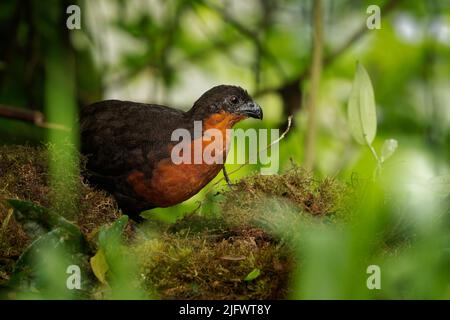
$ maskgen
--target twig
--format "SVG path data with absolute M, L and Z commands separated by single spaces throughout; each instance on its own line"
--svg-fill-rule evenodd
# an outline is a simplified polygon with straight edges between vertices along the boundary
M 231 189 L 232 185 L 232 184 L 227 172 L 225 166 L 223 166 L 222 171 L 223 171 L 223 175 L 226 181 L 227 184 Z
M 22 121 L 29 122 L 36 124 L 42 123 L 44 120 L 44 116 L 41 112 L 37 111 L 30 111 L 22 109 L 16 108 L 11 107 L 3 105 L 0 105 L 0 117 L 3 117 Z
M 264 152 L 266 151 L 274 145 L 280 142 L 286 135 L 289 131 L 291 127 L 292 121 L 293 116 L 291 114 L 288 118 L 288 123 L 286 128 L 279 138 L 273 141 L 267 146 L 258 153 L 258 155 L 260 155 Z M 243 164 L 242 164 L 237 168 L 229 173 L 228 172 L 228 176 L 238 171 L 248 164 L 251 164 L 247 161 Z M 224 178 L 222 178 L 212 185 L 212 187 L 213 187 L 220 183 L 220 182 L 224 180 Z
M 208 200 L 207 199 L 206 195 L 210 194 L 214 189 L 215 185 L 216 186 L 224 180 L 228 179 L 229 180 L 228 176 L 238 171 L 244 167 L 245 166 L 249 164 L 248 160 L 247 162 L 243 164 L 234 170 L 227 174 L 227 178 L 223 177 L 214 183 L 205 194 L 205 196 L 203 200 L 199 201 L 199 205 L 195 211 L 202 207 L 204 202 Z M 284 139 L 286 135 L 289 131 L 291 127 L 293 115 L 290 115 L 287 120 L 288 123 L 286 128 L 284 132 L 279 136 L 279 138 L 273 141 L 267 146 L 258 153 L 260 155 L 261 153 L 266 151 L 274 145 L 278 143 L 283 139 Z

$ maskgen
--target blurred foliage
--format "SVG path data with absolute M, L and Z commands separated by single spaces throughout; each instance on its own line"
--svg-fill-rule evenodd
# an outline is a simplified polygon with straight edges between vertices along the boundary
M 239 218 L 262 217 L 265 224 L 257 226 L 289 243 L 299 263 L 286 291 L 294 298 L 450 298 L 450 240 L 449 235 L 450 91 L 450 5 L 448 1 L 368 1 L 323 1 L 324 29 L 324 63 L 317 105 L 318 125 L 314 176 L 302 175 L 302 182 L 312 182 L 305 190 L 289 169 L 292 163 L 302 163 L 307 114 L 303 107 L 309 88 L 309 70 L 311 58 L 311 1 L 151 0 L 48 1 L 45 6 L 37 0 L 0 2 L 0 108 L 5 105 L 35 114 L 42 111 L 47 126 L 0 117 L 0 144 L 51 144 L 50 154 L 28 147 L 0 147 L 0 196 L 1 256 L 0 280 L 8 279 L 12 264 L 31 242 L 3 200 L 10 198 L 32 201 L 76 223 L 88 241 L 95 239 L 100 227 L 120 216 L 112 200 L 101 192 L 91 189 L 79 180 L 77 108 L 101 99 L 114 98 L 174 105 L 187 110 L 204 91 L 217 84 L 230 83 L 244 86 L 264 108 L 264 122 L 245 121 L 239 128 L 285 128 L 288 115 L 294 114 L 294 126 L 280 145 L 280 168 L 286 175 L 250 179 L 238 183 L 241 192 L 223 195 L 215 180 L 191 200 L 172 208 L 153 210 L 145 214 L 153 219 L 172 223 L 192 211 L 208 221 L 220 217 L 236 228 L 245 226 Z M 137 231 L 144 240 L 132 251 L 151 254 L 138 262 L 147 277 L 140 280 L 149 292 L 180 280 L 183 284 L 165 296 L 199 297 L 203 292 L 214 292 L 213 297 L 223 298 L 219 286 L 225 282 L 210 273 L 223 265 L 216 258 L 218 249 L 201 237 L 187 237 L 181 233 L 156 235 L 143 227 Z M 377 135 L 371 146 L 382 151 L 384 141 L 398 140 L 398 149 L 384 165 L 378 180 L 372 181 L 372 174 L 376 164 L 370 151 L 353 141 L 346 108 L 357 60 L 366 67 L 373 86 L 377 111 Z M 56 227 L 41 241 L 51 249 L 34 264 L 41 266 L 42 298 L 75 298 L 62 287 L 67 275 L 60 272 L 70 258 L 77 239 L 58 247 L 61 229 Z M 277 269 L 278 253 L 268 246 L 250 263 L 239 263 L 229 268 L 239 274 L 239 292 L 249 297 L 256 292 L 276 296 L 263 291 L 279 269 L 284 276 L 288 266 Z M 109 289 L 99 286 L 96 298 L 142 298 L 125 269 L 132 268 L 121 259 L 124 242 L 115 253 L 103 252 L 111 270 L 118 267 L 116 282 Z M 240 234 L 239 242 L 224 241 L 219 248 L 247 255 L 256 254 L 249 235 Z M 199 277 L 219 287 L 195 284 L 198 274 L 182 265 L 186 278 L 178 273 L 179 263 L 195 254 L 193 262 L 200 262 L 205 273 Z M 373 3 L 381 7 L 382 29 L 373 31 L 366 28 L 366 8 Z M 382 290 L 367 290 L 367 265 L 380 265 L 382 272 Z M 68 30 L 66 8 L 71 4 L 79 4 L 82 13 L 80 30 Z M 260 164 L 246 166 L 231 176 L 235 182 L 259 168 Z M 335 216 L 336 203 L 346 210 L 336 212 L 345 222 L 328 219 Z M 196 219 L 186 230 L 194 229 L 200 222 Z M 291 216 L 299 208 L 307 215 Z M 249 219 L 247 226 L 253 226 L 256 220 Z M 220 204 L 223 197 L 234 200 Z M 169 265 L 162 271 L 159 262 Z M 231 164 L 226 167 L 232 170 L 239 166 Z M 154 278 L 165 273 L 169 278 Z M 40 297 L 26 294 L 22 298 Z
M 15 264 L 8 285 L 18 291 L 14 293 L 17 298 L 49 298 L 58 299 L 82 297 L 88 295 L 87 276 L 83 280 L 83 290 L 69 291 L 66 285 L 67 267 L 71 265 L 76 265 L 83 270 L 84 276 L 89 274 L 86 262 L 88 251 L 88 245 L 79 229 L 59 215 L 51 213 L 47 209 L 29 202 L 10 199 L 8 204 L 13 207 L 15 219 L 22 225 L 31 243 L 22 253 Z

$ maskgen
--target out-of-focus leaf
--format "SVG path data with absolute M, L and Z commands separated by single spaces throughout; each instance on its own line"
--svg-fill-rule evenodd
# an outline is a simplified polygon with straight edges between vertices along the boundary
M 142 299 L 145 295 L 141 290 L 137 281 L 138 275 L 138 269 L 129 251 L 122 241 L 123 233 L 128 221 L 128 216 L 122 216 L 113 223 L 110 227 L 101 229 L 98 236 L 98 241 L 99 251 L 101 251 L 100 256 L 94 259 L 94 265 L 90 264 L 92 269 L 99 268 L 93 272 L 97 272 L 96 276 L 103 282 L 103 275 L 111 290 L 107 296 L 112 299 Z M 96 265 L 95 262 L 99 262 L 100 266 Z
M 39 237 L 28 246 L 19 258 L 14 267 L 8 286 L 20 292 L 39 294 L 53 298 L 59 298 L 88 295 L 89 285 L 89 278 L 85 276 L 81 278 L 82 284 L 81 290 L 69 290 L 66 286 L 67 275 L 66 271 L 69 266 L 74 265 L 78 266 L 82 270 L 82 274 L 86 275 L 89 271 L 88 260 L 89 247 L 81 233 L 77 234 L 72 233 L 65 228 L 59 227 Z
M 56 297 L 60 295 L 69 297 L 76 293 L 68 289 L 65 284 L 67 266 L 76 265 L 83 269 L 85 275 L 89 270 L 88 260 L 90 249 L 87 242 L 79 228 L 62 217 L 51 212 L 47 209 L 31 202 L 14 199 L 8 199 L 8 203 L 13 208 L 15 219 L 20 223 L 32 242 L 24 251 L 15 264 L 9 283 L 11 287 L 24 292 L 31 291 L 51 297 Z M 88 286 L 88 278 L 84 277 L 84 290 L 78 290 L 77 294 L 84 294 Z
M 78 227 L 68 221 L 59 215 L 52 213 L 47 209 L 31 202 L 17 199 L 10 199 L 6 201 L 14 210 L 15 219 L 20 223 L 27 234 L 31 239 L 35 239 L 45 234 L 51 230 L 57 228 L 61 228 L 78 237 L 82 236 L 81 232 Z
M 122 234 L 126 225 L 128 221 L 128 216 L 124 215 L 118 219 L 108 228 L 103 228 L 100 230 L 98 238 L 100 247 L 107 249 L 113 246 L 119 245 L 121 242 Z
M 261 272 L 260 269 L 256 268 L 254 269 L 248 274 L 247 275 L 244 279 L 244 281 L 251 281 L 255 279 L 260 276 Z
M 377 125 L 376 108 L 373 89 L 369 75 L 363 66 L 359 63 L 358 63 L 348 104 L 348 118 L 351 131 L 353 136 L 357 142 L 363 145 L 371 145 L 375 137 L 376 133 Z
M 101 283 L 106 284 L 106 274 L 109 269 L 109 266 L 106 260 L 105 254 L 104 253 L 102 249 L 98 249 L 97 254 L 90 259 L 90 264 L 92 269 L 94 273 L 97 278 Z
M 70 233 L 66 230 L 62 228 L 56 228 L 50 232 L 43 235 L 38 238 L 28 246 L 19 258 L 14 268 L 14 273 L 22 271 L 28 267 L 33 267 L 29 265 L 32 264 L 32 256 L 40 252 L 43 247 L 52 248 L 57 248 L 64 247 L 66 251 L 74 253 L 83 252 L 87 252 L 87 246 L 83 238 L 79 238 L 81 237 Z
M 393 139 L 387 139 L 383 144 L 382 148 L 381 149 L 381 162 L 383 162 L 393 155 L 396 150 L 398 146 L 398 144 L 397 140 Z
M 125 227 L 128 221 L 128 216 L 122 216 L 114 222 L 111 226 L 102 228 L 99 233 L 98 238 L 98 242 L 99 248 L 97 253 L 91 260 L 91 266 L 93 271 L 96 276 L 102 283 L 106 283 L 106 273 L 112 268 L 111 272 L 114 272 L 114 267 L 116 260 L 122 257 L 121 252 L 123 248 L 122 241 L 122 235 Z

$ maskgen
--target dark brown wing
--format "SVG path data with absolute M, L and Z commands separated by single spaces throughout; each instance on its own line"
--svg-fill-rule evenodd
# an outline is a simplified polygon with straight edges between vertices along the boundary
M 115 100 L 106 100 L 84 107 L 81 113 L 80 122 L 82 153 L 88 157 L 87 168 L 90 174 L 91 181 L 114 194 L 121 205 L 120 197 L 131 200 L 137 198 L 132 189 L 126 182 L 126 177 L 135 170 L 143 171 L 147 177 L 151 179 L 151 173 L 154 167 L 161 159 L 170 157 L 169 148 L 172 132 L 175 128 L 182 127 L 185 121 L 185 112 L 164 106 Z M 146 204 L 146 207 L 151 208 L 151 204 Z
M 163 106 L 115 100 L 106 100 L 91 105 L 84 108 L 81 113 L 80 122 L 82 149 L 82 153 L 89 156 L 88 169 L 100 174 L 117 176 L 128 172 L 133 169 L 146 167 L 153 164 L 151 160 L 160 155 L 167 155 L 167 149 L 173 129 L 182 122 L 184 115 L 182 111 Z

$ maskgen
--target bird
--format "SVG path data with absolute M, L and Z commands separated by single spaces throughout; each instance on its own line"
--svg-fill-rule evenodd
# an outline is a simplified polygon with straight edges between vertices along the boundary
M 86 178 L 90 183 L 112 194 L 122 212 L 136 221 L 142 221 L 140 214 L 144 211 L 159 207 L 171 207 L 188 199 L 196 194 L 214 178 L 224 167 L 224 161 L 212 163 L 200 162 L 174 163 L 172 152 L 177 143 L 172 136 L 175 130 L 180 129 L 190 133 L 190 140 L 186 141 L 189 148 L 193 147 L 198 136 L 194 132 L 196 122 L 201 124 L 200 128 L 203 135 L 209 129 L 216 129 L 226 137 L 230 129 L 237 123 L 248 118 L 263 119 L 263 110 L 242 87 L 231 85 L 218 85 L 208 90 L 199 97 L 187 112 L 168 106 L 116 100 L 105 100 L 83 107 L 80 114 L 81 152 L 86 159 Z M 227 144 L 222 142 L 221 156 L 225 160 L 228 151 Z M 216 141 L 202 139 L 201 145 L 205 146 Z

